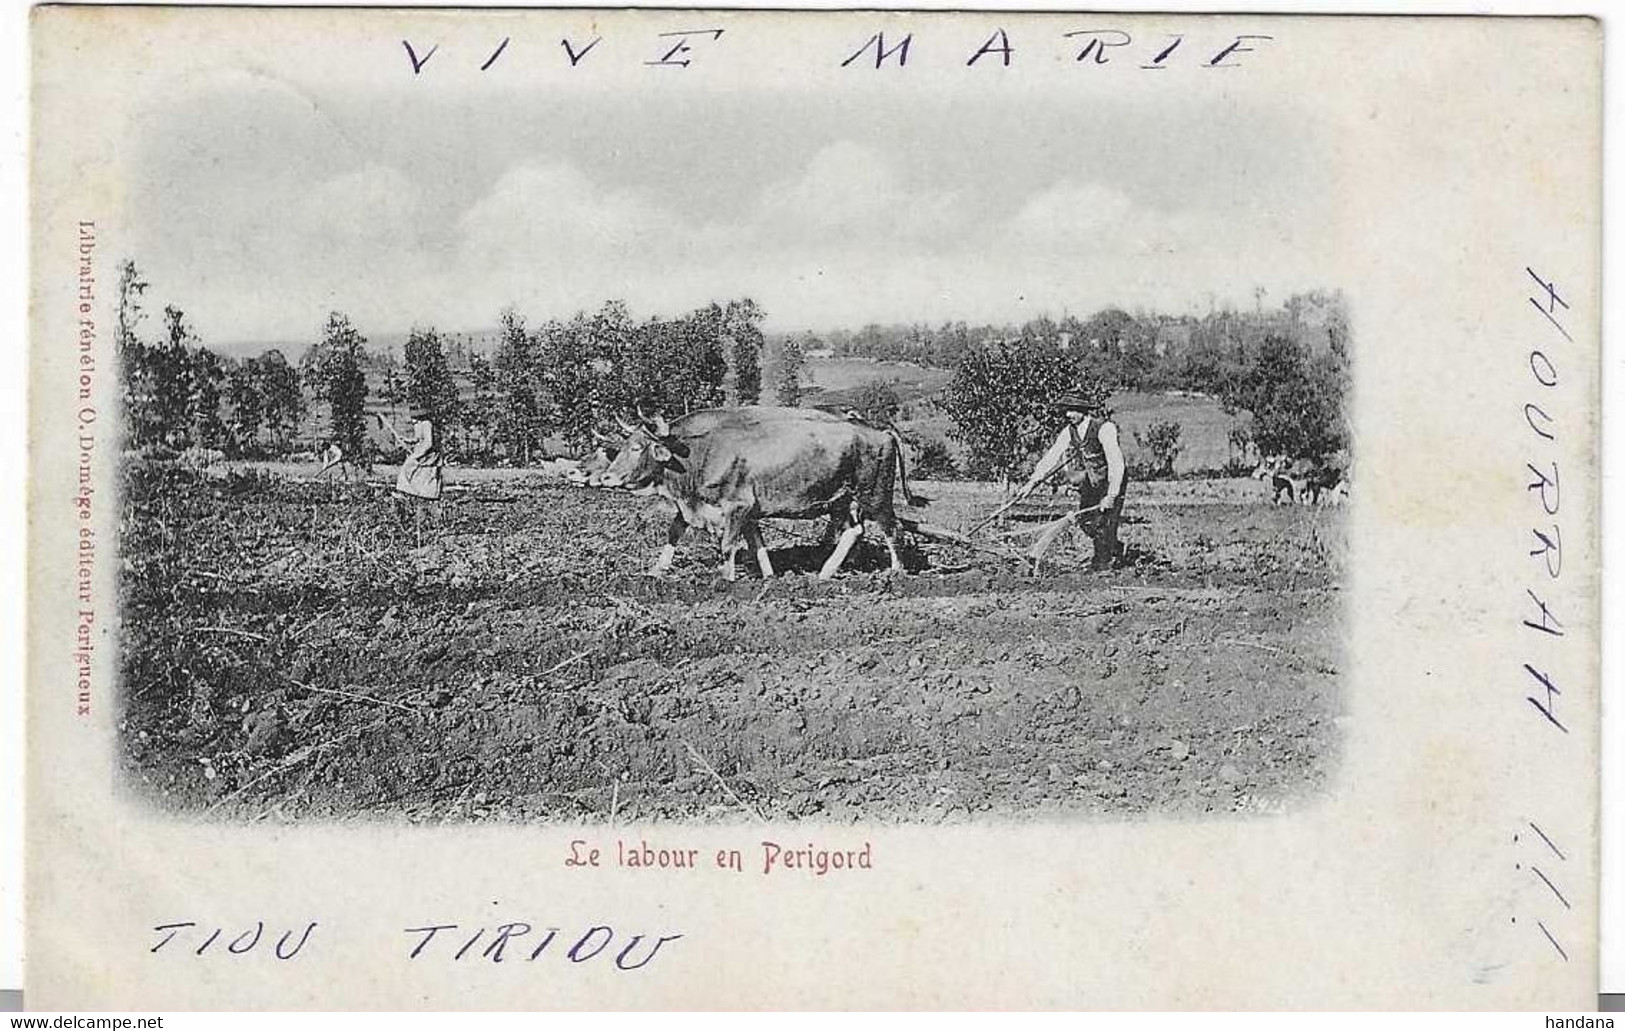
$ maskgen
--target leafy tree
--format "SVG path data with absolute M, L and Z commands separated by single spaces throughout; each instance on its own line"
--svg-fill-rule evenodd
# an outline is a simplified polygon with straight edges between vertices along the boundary
M 523 317 L 510 308 L 502 312 L 499 320 L 501 328 L 492 368 L 494 379 L 495 434 L 510 458 L 522 465 L 530 465 L 532 449 L 546 430 L 542 411 L 538 339 L 527 332 Z
M 1132 316 L 1118 308 L 1108 308 L 1094 314 L 1082 324 L 1081 333 L 1083 338 L 1082 343 L 1094 350 L 1110 356 L 1119 356 L 1134 343 L 1138 328 Z
M 547 418 L 570 443 L 580 446 L 590 439 L 594 424 L 596 378 L 591 355 L 591 342 L 585 316 L 579 314 L 567 323 L 549 322 L 540 333 L 538 343 L 540 379 L 544 390 Z M 512 433 L 521 433 L 518 422 L 510 424 Z
M 1119 308 L 1108 308 L 1094 314 L 1077 328 L 1079 346 L 1097 376 L 1113 387 L 1139 387 L 1155 362 L 1155 330 L 1147 322 Z
M 471 434 L 478 434 L 471 449 L 488 461 L 496 435 L 495 376 L 491 361 L 471 348 L 467 357 L 469 374 L 471 414 L 465 412 L 464 421 Z
M 959 471 L 951 451 L 945 441 L 935 437 L 922 437 L 915 443 L 915 456 L 911 475 L 921 479 L 944 480 L 958 479 Z
M 612 299 L 591 316 L 577 316 L 579 348 L 585 364 L 580 373 L 589 385 L 586 412 L 577 412 L 576 433 L 586 437 L 608 413 L 627 411 L 647 387 L 642 369 L 644 356 L 640 328 L 633 323 L 629 310 L 624 301 Z
M 1173 379 L 1184 389 L 1208 393 L 1221 397 L 1231 395 L 1244 368 L 1226 342 L 1212 332 L 1193 332 L 1190 345 L 1177 360 L 1179 367 Z
M 231 410 L 229 429 L 237 454 L 251 454 L 256 451 L 260 434 L 265 421 L 265 403 L 260 362 L 253 357 L 232 364 L 226 371 L 225 396 Z
M 139 324 L 145 315 L 140 301 L 149 284 L 143 279 L 134 262 L 127 259 L 120 264 L 115 339 L 121 383 L 121 396 L 125 420 L 132 443 L 140 446 L 162 440 L 163 428 L 155 409 L 156 389 L 152 349 L 139 337 Z
M 288 361 L 280 350 L 272 349 L 260 356 L 257 365 L 257 376 L 260 386 L 264 425 L 269 431 L 276 448 L 285 448 L 289 438 L 296 430 L 305 410 L 305 399 L 300 387 L 299 373 Z
M 201 344 L 181 308 L 168 304 L 163 310 L 163 335 L 156 343 L 142 340 L 139 327 L 145 317 L 141 299 L 149 287 L 133 260 L 121 262 L 115 332 L 126 425 L 131 442 L 139 446 L 163 443 L 175 448 L 194 447 L 253 449 L 266 428 L 279 447 L 296 427 L 305 407 L 298 375 L 281 352 L 272 350 L 256 359 L 229 362 Z M 306 360 L 314 364 L 323 352 L 320 344 L 307 351 Z
M 140 319 L 139 295 L 146 288 L 132 262 L 122 265 L 117 333 L 122 387 L 131 437 L 139 445 L 159 443 L 178 449 L 193 445 L 215 447 L 227 442 L 220 409 L 224 371 L 218 356 L 200 345 L 183 312 L 172 305 L 164 308 L 164 339 L 152 346 L 141 341 L 134 330 Z
M 1136 444 L 1151 455 L 1153 474 L 1169 479 L 1173 476 L 1175 461 L 1184 448 L 1181 442 L 1181 424 L 1170 420 L 1160 420 L 1151 423 L 1143 434 L 1138 429 L 1133 433 Z
M 308 370 L 308 379 L 314 386 L 317 397 L 330 406 L 331 437 L 353 461 L 364 462 L 370 460 L 370 441 L 365 428 L 366 379 L 362 368 L 365 340 L 343 313 L 330 313 L 320 342 L 312 347 L 300 361 Z
M 221 402 L 225 371 L 218 355 L 206 348 L 200 346 L 189 351 L 185 378 L 187 389 L 187 422 L 190 442 L 197 447 L 218 448 L 227 442 L 227 432 L 221 416 Z
M 1339 355 L 1333 351 L 1317 357 L 1308 356 L 1302 346 L 1288 337 L 1272 334 L 1265 338 L 1252 362 L 1226 397 L 1227 404 L 1253 413 L 1253 437 L 1261 453 L 1302 457 L 1320 457 L 1344 446 L 1346 437 L 1342 408 L 1347 391 L 1347 371 Z
M 731 341 L 730 354 L 735 399 L 738 404 L 749 405 L 758 404 L 761 392 L 761 352 L 764 341 L 761 323 L 765 315 L 752 299 L 745 299 L 727 302 L 722 313 L 722 328 L 727 338 Z
M 414 328 L 408 335 L 404 351 L 407 396 L 410 404 L 424 409 L 439 426 L 450 427 L 461 422 L 461 410 L 456 383 L 453 377 L 441 337 L 433 327 L 423 329 Z
M 193 404 L 191 347 L 196 341 L 182 311 L 172 306 L 164 308 L 165 338 L 148 352 L 149 411 L 158 435 L 170 446 L 179 449 L 188 445 Z
M 878 359 L 890 358 L 885 329 L 877 323 L 872 322 L 863 326 L 850 340 L 849 347 L 851 353 Z
M 722 405 L 726 399 L 724 383 L 727 373 L 727 362 L 721 337 L 715 332 L 711 311 L 703 309 L 677 320 L 650 322 L 643 327 L 644 346 L 638 374 L 632 379 L 640 388 L 636 396 L 661 411 L 671 414 L 684 414 L 690 411 Z
M 1235 470 L 1250 469 L 1257 458 L 1257 449 L 1250 421 L 1235 420 L 1228 434 L 1229 457 L 1227 467 Z
M 605 378 L 613 381 L 600 394 L 597 412 L 608 415 L 639 403 L 671 416 L 725 404 L 728 366 L 721 329 L 723 309 L 715 304 L 674 320 L 651 320 L 636 327 L 635 334 L 614 368 L 607 371 Z
M 1051 406 L 1055 398 L 1072 388 L 1094 390 L 1104 395 L 1105 388 L 1095 376 L 1080 371 L 1071 356 L 1055 347 L 1022 347 L 1001 339 L 965 354 L 939 403 L 955 424 L 950 434 L 965 445 L 968 452 L 967 472 L 974 477 L 1008 480 L 1046 443 L 1054 418 Z
M 393 417 L 398 409 L 407 399 L 407 385 L 399 363 L 392 348 L 379 357 L 378 363 L 381 369 L 381 382 L 380 386 L 382 399 L 389 407 Z
M 775 391 L 775 397 L 779 405 L 790 407 L 799 406 L 803 392 L 802 374 L 807 361 L 803 347 L 796 339 L 792 338 L 784 341 L 780 349 L 778 379 Z
M 864 419 L 877 425 L 889 425 L 896 420 L 901 403 L 896 388 L 898 380 L 890 381 L 871 381 L 860 385 L 854 393 L 853 405 Z
M 145 317 L 141 304 L 141 297 L 150 285 L 142 277 L 134 261 L 127 258 L 119 264 L 120 277 L 117 289 L 118 299 L 115 335 L 115 343 L 121 349 L 141 344 L 138 333 L 139 322 Z
M 640 328 L 633 325 L 624 301 L 608 301 L 591 315 L 580 311 L 566 322 L 549 321 L 531 342 L 535 357 L 535 381 L 537 385 L 537 426 L 555 428 L 575 448 L 586 446 L 603 417 L 630 409 L 645 381 L 654 377 L 645 374 Z M 504 359 L 505 377 L 519 377 L 518 358 Z M 509 378 L 507 390 L 523 390 L 518 378 Z M 522 427 L 524 422 L 517 420 L 512 425 Z
M 1344 294 L 1337 290 L 1311 290 L 1288 297 L 1283 307 L 1286 314 L 1301 339 L 1312 334 L 1322 334 L 1329 348 L 1340 356 L 1346 354 L 1349 331 L 1349 321 Z
M 974 346 L 974 338 L 968 324 L 962 322 L 946 323 L 934 333 L 929 343 L 929 349 L 921 364 L 950 369 L 955 368 L 963 358 Z

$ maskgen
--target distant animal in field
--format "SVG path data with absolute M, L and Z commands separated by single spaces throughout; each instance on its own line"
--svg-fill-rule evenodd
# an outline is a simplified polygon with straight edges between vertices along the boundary
M 1271 500 L 1277 504 L 1311 504 L 1318 498 L 1323 474 L 1320 464 L 1314 460 L 1306 458 L 1292 459 L 1286 456 L 1266 456 L 1253 471 L 1252 478 L 1267 483 Z
M 608 469 L 618 451 L 601 445 L 584 458 L 562 458 L 555 460 L 554 467 L 559 470 L 565 480 L 577 486 L 587 486 L 598 476 Z

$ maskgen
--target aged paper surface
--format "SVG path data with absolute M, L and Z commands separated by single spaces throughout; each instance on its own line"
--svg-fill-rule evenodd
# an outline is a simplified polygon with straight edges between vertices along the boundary
M 39 9 L 35 17 L 28 985 L 31 1006 L 84 1008 L 1584 1008 L 1596 990 L 1597 492 L 1601 35 L 1588 20 L 1148 16 Z M 700 529 L 751 490 L 733 584 L 704 532 L 678 536 L 665 577 L 644 578 L 673 510 L 628 492 L 634 453 L 709 462 L 723 432 L 687 410 L 758 394 L 764 406 L 734 448 L 839 437 L 886 471 L 847 568 L 816 576 L 849 534 L 780 520 L 755 451 L 726 498 L 675 498 Z M 1116 525 L 1040 487 L 1062 536 L 1035 570 L 1019 560 L 1039 521 L 989 521 L 1075 410 Z M 933 506 L 897 506 L 903 571 L 888 571 L 892 462 L 899 456 Z

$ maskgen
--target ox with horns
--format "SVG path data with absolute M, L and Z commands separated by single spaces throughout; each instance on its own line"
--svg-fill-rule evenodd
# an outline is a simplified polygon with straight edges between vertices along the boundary
M 688 527 L 705 528 L 720 536 L 723 556 L 721 571 L 725 579 L 734 579 L 736 550 L 745 542 L 753 546 L 763 578 L 775 575 L 758 522 L 764 518 L 808 519 L 828 515 L 843 528 L 819 574 L 822 579 L 835 576 L 869 519 L 881 530 L 894 572 L 903 568 L 896 549 L 897 519 L 893 506 L 894 476 L 910 506 L 916 504 L 902 466 L 901 441 L 895 432 L 816 410 L 753 406 L 695 411 L 669 424 L 662 416 L 640 411 L 636 422 L 617 417 L 628 438 L 609 468 L 595 479 L 596 485 L 653 493 L 677 507 L 664 546 L 649 573 L 659 576 L 670 567 L 678 543 Z

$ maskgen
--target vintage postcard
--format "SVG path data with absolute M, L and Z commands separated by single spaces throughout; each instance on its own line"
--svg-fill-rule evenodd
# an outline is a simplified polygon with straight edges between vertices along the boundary
M 1591 19 L 961 13 L 39 7 L 34 16 L 28 917 L 31 1007 L 190 1009 L 914 1008 L 1253 1009 L 1590 1008 L 1597 988 L 1598 434 L 1602 31 Z

